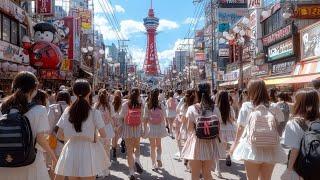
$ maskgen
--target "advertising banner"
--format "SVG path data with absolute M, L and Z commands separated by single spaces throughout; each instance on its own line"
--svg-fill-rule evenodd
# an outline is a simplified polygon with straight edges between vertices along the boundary
M 227 48 L 220 48 L 219 51 L 219 56 L 222 57 L 228 57 L 229 55 L 229 49 Z
M 318 22 L 304 29 L 300 32 L 300 36 L 301 55 L 301 59 L 304 60 L 314 59 L 315 58 L 320 57 L 320 22 Z
M 205 53 L 201 52 L 202 53 L 195 53 L 195 60 L 198 61 L 205 61 L 206 59 Z
M 247 0 L 219 0 L 219 7 L 222 8 L 246 8 L 247 6 Z
M 275 43 L 276 42 L 283 39 L 288 37 L 288 36 L 292 35 L 293 31 L 292 30 L 292 24 L 291 24 L 273 33 L 262 38 L 262 42 L 264 46 L 268 46 Z
M 269 71 L 269 64 L 264 64 L 262 65 L 258 65 L 251 68 L 252 74 L 252 75 L 259 76 L 267 75 Z
M 219 29 L 219 33 L 220 32 L 228 31 L 230 27 L 236 23 L 241 17 L 245 16 L 248 12 L 249 11 L 245 8 L 219 8 L 218 11 L 218 18 L 219 26 L 218 24 Z
M 296 6 L 293 16 L 293 18 L 302 19 L 319 19 L 320 17 L 320 5 L 318 4 L 309 4 L 311 5 L 306 4 L 303 4 Z
M 4 41 L 0 41 L 0 59 L 16 63 L 20 63 L 27 64 L 29 63 L 29 56 L 27 52 L 25 52 L 23 48 L 16 46 L 12 44 L 8 43 Z
M 280 74 L 287 74 L 292 72 L 294 68 L 295 64 L 295 61 L 288 61 L 286 62 L 275 64 L 272 65 L 272 69 L 271 71 L 273 75 Z
M 249 9 L 260 8 L 261 6 L 262 0 L 248 0 L 248 7 Z
M 200 49 L 204 48 L 204 30 L 197 30 L 195 33 L 194 45 L 196 49 Z
M 0 9 L 7 14 L 8 14 L 12 16 L 16 19 L 21 23 L 23 23 L 25 19 L 25 14 L 26 14 L 24 10 L 16 4 L 10 0 L 0 0 Z
M 72 8 L 70 11 L 71 16 L 75 17 L 79 17 L 80 19 L 80 26 L 83 33 L 89 33 L 92 28 L 92 11 L 88 9 L 80 8 Z
M 286 40 L 271 46 L 268 49 L 268 59 L 269 61 L 273 61 L 279 59 L 294 55 L 294 52 L 293 41 L 291 37 L 290 39 Z
M 53 16 L 54 14 L 54 0 L 36 0 L 36 14 L 41 15 L 49 16 Z

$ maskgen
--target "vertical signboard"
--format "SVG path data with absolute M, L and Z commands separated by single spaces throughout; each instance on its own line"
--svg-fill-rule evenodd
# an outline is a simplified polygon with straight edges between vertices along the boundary
M 314 59 L 315 58 L 320 57 L 320 22 L 318 22 L 306 28 L 301 31 L 300 36 L 301 44 L 300 42 L 301 48 L 301 59 L 304 60 Z
M 54 0 L 36 0 L 36 14 L 41 15 L 50 16 L 54 15 Z

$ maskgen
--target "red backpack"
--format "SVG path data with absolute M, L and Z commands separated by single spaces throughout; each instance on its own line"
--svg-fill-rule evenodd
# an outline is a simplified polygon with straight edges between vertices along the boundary
M 155 108 L 157 109 L 152 109 L 148 112 L 150 112 L 149 117 L 149 122 L 152 124 L 160 124 L 162 122 L 163 118 L 163 114 L 161 109 L 159 108 Z
M 127 125 L 132 126 L 137 126 L 141 124 L 141 108 L 134 108 L 132 109 L 128 108 L 128 110 L 125 122 L 126 122 Z

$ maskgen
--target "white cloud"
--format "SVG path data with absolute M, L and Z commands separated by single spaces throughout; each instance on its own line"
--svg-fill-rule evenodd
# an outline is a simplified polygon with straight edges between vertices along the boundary
M 179 28 L 179 26 L 176 22 L 164 19 L 160 19 L 159 24 L 158 30 L 161 31 L 175 29 Z
M 124 20 L 120 22 L 120 24 L 121 30 L 120 30 L 124 37 L 124 38 L 128 38 L 134 34 L 139 33 L 143 33 L 145 32 L 145 28 L 142 22 L 133 20 Z
M 121 13 L 125 13 L 125 9 L 121 6 L 119 5 L 115 5 L 114 9 L 116 10 L 114 11 Z

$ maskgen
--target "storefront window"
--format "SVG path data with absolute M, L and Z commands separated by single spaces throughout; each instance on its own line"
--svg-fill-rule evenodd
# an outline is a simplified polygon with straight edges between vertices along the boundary
M 22 39 L 26 34 L 27 36 L 27 29 L 24 25 L 20 25 L 20 31 L 19 29 L 20 35 L 20 46 L 22 46 Z
M 5 16 L 2 16 L 2 28 L 3 32 L 2 33 L 2 37 L 4 41 L 10 42 L 10 19 Z
M 11 21 L 11 43 L 17 45 L 18 45 L 18 23 L 14 21 Z

